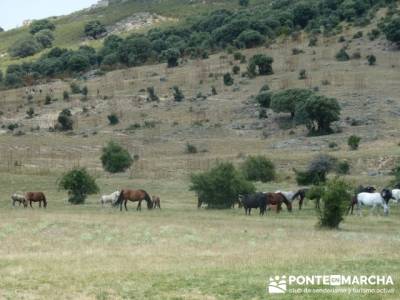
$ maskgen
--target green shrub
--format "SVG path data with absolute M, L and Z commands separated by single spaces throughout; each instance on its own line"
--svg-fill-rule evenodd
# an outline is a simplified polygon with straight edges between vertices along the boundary
M 311 36 L 309 40 L 309 44 L 308 45 L 309 47 L 313 47 L 317 46 L 318 40 L 319 39 L 315 36 Z
M 53 43 L 54 37 L 52 31 L 51 31 L 47 29 L 40 31 L 34 35 L 35 40 L 40 44 L 42 48 L 51 48 Z
M 37 53 L 41 50 L 41 45 L 32 37 L 28 37 L 17 41 L 12 45 L 8 51 L 11 57 L 16 57 L 22 58 L 26 57 L 31 56 Z
M 324 190 L 322 194 L 322 207 L 318 210 L 319 214 L 319 225 L 322 227 L 337 229 L 344 218 L 344 215 L 351 200 L 352 196 L 350 192 L 351 188 L 347 183 L 339 179 L 334 179 L 336 180 L 329 181 Z
M 198 153 L 197 147 L 195 145 L 188 143 L 187 144 L 186 142 L 185 153 L 190 154 L 194 154 Z
M 81 89 L 81 93 L 84 97 L 88 97 L 87 96 L 89 92 L 88 88 L 89 87 L 85 86 Z
M 231 163 L 220 163 L 209 171 L 202 173 L 191 175 L 191 183 L 190 190 L 195 191 L 199 197 L 201 197 L 208 206 L 208 208 L 215 208 L 222 209 L 231 208 L 237 198 L 238 198 L 239 194 L 249 194 L 255 192 L 255 186 L 244 178 L 239 171 L 238 172 Z
M 336 60 L 341 61 L 348 61 L 350 58 L 349 54 L 348 54 L 344 48 L 343 48 L 341 49 L 340 49 L 338 53 L 337 53 L 335 57 L 336 57 Z
M 81 89 L 77 83 L 73 82 L 70 85 L 71 93 L 73 94 L 77 94 L 81 93 Z
M 232 86 L 234 84 L 234 80 L 230 73 L 229 72 L 225 74 L 224 73 L 223 80 L 225 85 L 228 86 Z
M 271 108 L 274 112 L 279 113 L 290 113 L 292 119 L 294 118 L 296 113 L 296 109 L 300 103 L 304 102 L 310 98 L 313 94 L 313 92 L 307 89 L 300 89 L 297 88 L 293 89 L 289 89 L 275 93 L 273 95 L 271 101 Z
M 400 17 L 398 17 L 391 19 L 387 24 L 383 26 L 383 32 L 388 40 L 395 43 L 399 43 L 400 41 Z
M 350 170 L 350 164 L 346 161 L 339 161 L 337 164 L 336 169 L 337 173 L 343 175 L 349 174 Z
M 296 180 L 299 185 L 318 185 L 325 182 L 327 178 L 328 173 L 333 170 L 336 166 L 336 159 L 331 156 L 324 154 L 320 154 L 312 159 L 305 171 L 299 171 L 295 170 L 296 176 Z
M 359 148 L 359 144 L 361 140 L 361 137 L 353 135 L 348 138 L 348 146 L 349 146 L 351 150 L 357 150 Z
M 262 108 L 269 108 L 270 106 L 272 95 L 272 93 L 270 92 L 261 92 L 256 96 L 256 100 Z
M 73 121 L 71 112 L 69 109 L 65 109 L 59 114 L 58 118 L 58 122 L 60 125 L 60 129 L 63 131 L 68 131 L 73 129 Z
M 113 113 L 113 114 L 108 115 L 107 117 L 110 125 L 115 125 L 119 123 L 119 119 L 117 115 Z
M 101 22 L 97 20 L 92 20 L 94 21 L 89 21 L 89 22 L 85 24 L 84 29 L 85 35 L 92 38 L 96 39 L 101 36 L 105 33 L 107 32 L 105 25 L 101 23 Z
M 32 107 L 30 107 L 26 112 L 28 118 L 33 118 L 33 117 L 35 113 L 34 108 Z
M 50 95 L 46 95 L 45 98 L 45 103 L 43 104 L 47 105 L 50 105 L 52 102 L 52 97 Z
M 217 95 L 218 94 L 216 89 L 215 86 L 212 86 L 211 91 L 212 95 Z
M 173 89 L 173 93 L 174 99 L 176 102 L 180 102 L 184 100 L 185 96 L 184 95 L 178 86 L 174 86 Z
M 372 54 L 367 56 L 368 63 L 371 67 L 372 66 L 376 64 L 376 56 Z
M 353 35 L 353 39 L 357 39 L 363 37 L 363 32 L 362 31 L 358 31 L 357 33 Z
M 338 144 L 335 142 L 329 142 L 328 146 L 330 149 L 334 149 L 338 147 Z
M 125 171 L 133 165 L 133 160 L 129 152 L 121 146 L 115 142 L 110 141 L 102 150 L 101 160 L 104 170 L 110 173 L 120 173 Z
M 241 166 L 242 171 L 244 176 L 247 180 L 254 181 L 268 182 L 274 180 L 276 175 L 275 168 L 274 164 L 264 156 L 249 156 Z
M 299 80 L 303 80 L 308 78 L 307 73 L 308 72 L 304 69 L 302 69 L 301 71 L 300 69 L 299 76 Z
M 152 101 L 157 101 L 157 102 L 159 101 L 159 97 L 156 95 L 155 90 L 153 86 L 147 88 L 148 98 L 147 97 L 148 101 L 154 102 Z
M 63 100 L 67 101 L 68 100 L 70 99 L 69 92 L 68 91 L 64 91 L 63 94 Z
M 253 77 L 259 75 L 269 75 L 273 74 L 273 67 L 272 69 L 273 58 L 262 54 L 255 54 L 250 60 L 248 66 L 248 73 Z
M 240 73 L 240 67 L 238 65 L 234 65 L 236 66 L 233 66 L 232 70 L 233 74 L 235 74 L 236 75 Z
M 59 180 L 58 185 L 60 189 L 67 190 L 69 195 L 68 201 L 72 204 L 84 204 L 85 200 L 88 195 L 98 193 L 99 189 L 94 178 L 89 174 L 85 168 L 78 168 L 70 171 L 63 175 Z
M 50 20 L 46 19 L 41 19 L 43 20 L 35 20 L 30 24 L 30 28 L 29 32 L 33 35 L 41 31 L 46 30 L 54 31 L 55 30 L 55 26 Z

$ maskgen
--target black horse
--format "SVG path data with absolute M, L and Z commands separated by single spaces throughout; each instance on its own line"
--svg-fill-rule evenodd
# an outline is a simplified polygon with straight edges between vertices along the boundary
M 355 194 L 352 198 L 350 204 L 348 208 L 347 214 L 349 214 L 353 215 L 354 206 L 357 204 L 357 195 L 360 193 L 366 192 L 367 193 L 374 193 L 376 192 L 376 188 L 372 186 L 367 186 L 365 187 L 361 185 L 355 190 Z
M 264 193 L 254 193 L 256 194 L 246 195 L 241 195 L 240 197 L 240 201 L 242 204 L 244 208 L 246 216 L 247 214 L 251 216 L 251 209 L 253 208 L 257 209 L 258 207 L 260 210 L 260 215 L 264 215 L 265 214 L 267 201 L 266 196 Z

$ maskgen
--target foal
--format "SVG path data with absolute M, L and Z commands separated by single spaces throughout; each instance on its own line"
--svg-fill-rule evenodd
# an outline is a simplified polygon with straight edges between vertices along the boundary
M 153 206 L 153 208 L 157 208 L 157 206 L 160 210 L 161 209 L 160 202 L 160 197 L 156 196 L 152 196 Z

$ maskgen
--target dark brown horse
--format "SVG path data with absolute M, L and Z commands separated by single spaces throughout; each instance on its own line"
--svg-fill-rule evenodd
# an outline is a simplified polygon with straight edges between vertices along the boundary
M 43 207 L 46 208 L 47 206 L 47 200 L 43 192 L 26 192 L 25 194 L 25 198 L 26 204 L 28 201 L 30 206 L 32 209 L 32 202 L 39 202 L 39 207 L 42 207 L 42 201 L 43 203 Z
M 153 208 L 157 208 L 161 209 L 160 202 L 160 197 L 156 196 L 153 196 L 152 198 L 153 204 Z
M 292 210 L 292 206 L 291 202 L 287 200 L 285 196 L 281 193 L 266 193 L 266 205 L 268 206 L 272 205 L 276 205 L 277 209 L 277 213 L 279 213 L 281 211 L 282 207 L 282 203 L 286 203 L 285 204 L 289 212 L 293 211 Z
M 115 202 L 114 206 L 116 206 L 120 205 L 120 209 L 122 212 L 122 206 L 124 202 L 125 209 L 127 212 L 127 201 L 138 202 L 137 210 L 141 210 L 141 203 L 144 199 L 147 203 L 148 210 L 153 208 L 153 202 L 149 195 L 146 191 L 142 190 L 137 190 L 123 189 L 121 191 L 117 201 Z

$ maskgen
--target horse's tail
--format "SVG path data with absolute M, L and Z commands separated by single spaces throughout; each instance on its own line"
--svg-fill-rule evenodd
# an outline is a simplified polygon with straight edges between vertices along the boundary
M 145 197 L 144 198 L 147 203 L 147 205 L 148 209 L 152 209 L 153 207 L 153 202 L 150 196 L 145 190 L 140 190 L 144 193 Z
M 44 208 L 48 207 L 47 206 L 47 200 L 45 195 L 43 193 L 43 198 Z
M 114 207 L 119 205 L 121 204 L 123 200 L 123 196 L 124 190 L 121 190 L 117 200 L 114 204 L 113 202 L 113 205 Z

